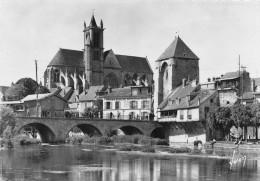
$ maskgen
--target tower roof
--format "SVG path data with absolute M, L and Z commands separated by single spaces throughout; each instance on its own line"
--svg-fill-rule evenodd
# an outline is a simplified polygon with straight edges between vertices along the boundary
M 173 58 L 181 58 L 190 59 L 199 60 L 199 59 L 192 51 L 181 39 L 178 35 L 174 40 L 161 55 L 158 59 L 157 61 L 166 60 L 164 59 Z
M 66 49 L 62 49 L 60 48 L 58 52 L 56 54 L 52 60 L 49 64 L 48 67 L 53 66 L 60 66 L 73 67 L 84 68 L 83 57 L 83 51 L 72 50 Z
M 92 16 L 89 27 L 97 27 L 97 25 L 93 14 Z

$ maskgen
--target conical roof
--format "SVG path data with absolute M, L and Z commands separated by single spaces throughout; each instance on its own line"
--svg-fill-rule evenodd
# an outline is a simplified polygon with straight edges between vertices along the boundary
M 68 49 L 62 49 L 60 48 L 58 52 L 56 54 L 52 60 L 49 64 L 48 67 L 53 66 L 58 66 L 75 67 L 84 68 L 83 57 L 83 51 L 72 50 Z
M 159 61 L 174 57 L 177 58 L 181 58 L 190 59 L 199 60 L 199 59 L 186 44 L 182 41 L 180 37 L 178 36 L 177 38 L 176 36 L 174 40 L 170 45 L 161 55 L 158 59 L 157 61 Z
M 89 27 L 97 27 L 97 25 L 93 14 L 91 20 Z

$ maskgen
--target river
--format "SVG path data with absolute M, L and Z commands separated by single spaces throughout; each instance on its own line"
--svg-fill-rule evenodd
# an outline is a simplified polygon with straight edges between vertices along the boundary
M 225 159 L 207 158 L 199 158 L 168 155 L 161 156 L 157 154 L 135 154 L 115 151 L 109 147 L 105 147 L 84 145 L 79 146 L 63 145 L 40 145 L 42 146 L 21 147 L 8 150 L 1 150 L 0 180 L 21 181 L 33 181 L 37 180 L 46 181 L 83 181 L 87 180 L 92 181 L 165 181 L 174 180 L 178 181 L 215 180 L 260 180 L 260 167 L 258 158 L 254 160 L 250 159 L 246 160 L 245 165 L 239 164 L 234 165 L 232 171 L 230 168 L 229 160 Z M 253 157 L 257 158 L 258 154 L 256 151 Z

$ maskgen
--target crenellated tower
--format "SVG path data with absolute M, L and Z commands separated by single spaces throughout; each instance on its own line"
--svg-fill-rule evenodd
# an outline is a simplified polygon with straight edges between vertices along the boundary
M 103 23 L 101 19 L 100 26 L 97 26 L 94 16 L 93 14 L 89 25 L 87 28 L 85 21 L 84 24 L 84 31 L 83 29 L 84 35 L 84 53 L 83 57 L 84 61 L 86 78 L 86 88 L 87 88 L 91 87 L 89 86 L 102 85 L 104 81 L 104 72 L 103 67 L 104 63 L 103 56 L 103 49 L 104 51 L 103 44 L 103 30 L 104 32 Z

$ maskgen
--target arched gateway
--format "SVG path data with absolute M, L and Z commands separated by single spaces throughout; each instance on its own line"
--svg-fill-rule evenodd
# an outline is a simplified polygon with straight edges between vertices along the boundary
M 157 137 L 154 133 L 154 129 L 155 130 L 162 127 L 156 122 L 140 121 L 128 120 L 130 121 L 124 120 L 108 120 L 98 119 L 76 118 L 48 118 L 26 117 L 17 117 L 16 121 L 16 125 L 18 132 L 23 128 L 27 126 L 34 127 L 39 133 L 43 142 L 51 143 L 64 142 L 69 132 L 76 126 L 81 129 L 83 133 L 91 136 L 98 135 L 104 135 L 108 129 L 118 129 L 122 130 L 125 134 L 129 135 L 136 134 L 144 134 L 142 135 Z

